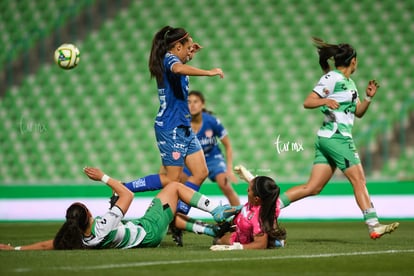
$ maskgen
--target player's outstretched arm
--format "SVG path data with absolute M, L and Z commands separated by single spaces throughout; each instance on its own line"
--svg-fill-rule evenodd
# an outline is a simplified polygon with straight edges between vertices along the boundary
M 83 172 L 91 179 L 95 181 L 101 181 L 107 184 L 119 197 L 116 204 L 122 211 L 124 215 L 129 208 L 132 201 L 135 195 L 128 189 L 118 180 L 112 178 L 108 176 L 98 168 L 86 167 Z
M 220 78 L 224 78 L 224 74 L 221 68 L 216 68 L 208 70 L 200 69 L 196 67 L 190 66 L 186 64 L 179 63 L 175 63 L 172 68 L 173 73 L 182 75 L 195 76 L 211 76 L 209 77 L 215 76 L 219 76 Z
M 53 238 L 52 240 L 48 240 L 34 243 L 32 244 L 21 246 L 12 246 L 9 244 L 0 244 L 0 250 L 52 250 L 54 249 L 53 244 Z

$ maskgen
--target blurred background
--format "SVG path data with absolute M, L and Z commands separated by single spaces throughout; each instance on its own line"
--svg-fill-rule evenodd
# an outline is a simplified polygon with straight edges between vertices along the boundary
M 414 181 L 414 175 L 414 68 L 414 2 L 409 0 L 360 1 L 298 0 L 225 0 L 221 1 L 197 0 L 118 0 L 38 0 L 2 0 L 0 5 L 0 186 L 27 185 L 73 185 L 89 182 L 82 173 L 84 165 L 100 167 L 115 178 L 129 180 L 158 172 L 161 162 L 155 141 L 153 122 L 158 109 L 158 101 L 155 80 L 151 80 L 148 69 L 148 58 L 153 35 L 164 26 L 184 27 L 204 48 L 190 64 L 206 69 L 221 67 L 225 73 L 225 78 L 190 77 L 190 89 L 202 91 L 206 95 L 208 109 L 212 110 L 228 130 L 234 152 L 234 164 L 243 164 L 255 173 L 276 177 L 279 182 L 295 182 L 307 180 L 313 161 L 315 135 L 322 121 L 320 110 L 305 110 L 301 104 L 322 75 L 316 50 L 311 41 L 313 35 L 332 43 L 348 42 L 358 51 L 358 70 L 352 77 L 359 89 L 360 99 L 364 97 L 366 85 L 370 79 L 375 79 L 382 85 L 364 118 L 355 120 L 354 136 L 368 179 L 375 181 Z M 73 43 L 81 50 L 80 64 L 73 70 L 63 71 L 53 61 L 54 50 L 63 43 Z

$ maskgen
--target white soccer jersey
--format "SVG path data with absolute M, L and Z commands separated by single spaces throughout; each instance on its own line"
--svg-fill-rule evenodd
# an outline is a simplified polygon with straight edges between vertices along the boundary
M 95 218 L 93 223 L 91 236 L 83 238 L 83 242 L 87 247 L 94 248 L 122 248 L 124 249 L 134 247 L 140 244 L 144 238 L 146 234 L 145 230 L 141 226 L 130 221 L 122 222 L 123 213 L 116 205 L 103 216 Z
M 320 109 L 325 116 L 323 124 L 317 134 L 322 137 L 331 137 L 337 130 L 344 136 L 352 137 L 352 129 L 354 121 L 357 101 L 358 99 L 358 92 L 355 84 L 353 80 L 344 76 L 339 70 L 333 70 L 322 76 L 318 84 L 314 87 L 313 91 L 317 93 L 320 97 L 332 99 L 339 103 L 339 108 L 335 110 L 330 109 L 324 105 Z

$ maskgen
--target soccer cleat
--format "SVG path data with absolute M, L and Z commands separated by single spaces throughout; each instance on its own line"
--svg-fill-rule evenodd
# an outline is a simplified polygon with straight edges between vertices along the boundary
M 110 210 L 114 205 L 115 207 L 116 202 L 118 201 L 119 197 L 116 193 L 113 193 L 113 194 L 110 199 L 109 201 L 110 205 Z
M 211 237 L 215 237 L 216 235 L 216 225 L 212 225 L 206 224 L 202 223 L 204 224 L 201 224 L 204 228 L 203 232 L 195 232 L 198 234 L 202 234 L 207 235 Z
M 242 209 L 243 205 L 235 206 L 231 206 L 227 204 L 225 205 L 220 205 L 214 209 L 211 213 L 215 221 L 219 223 L 224 221 L 228 218 L 238 213 Z
M 170 223 L 169 228 L 169 230 L 171 233 L 173 241 L 175 242 L 177 246 L 182 247 L 183 247 L 183 232 L 182 230 L 175 227 L 174 223 Z
M 285 247 L 287 243 L 287 233 L 285 228 L 283 227 L 278 227 L 275 234 L 276 236 L 275 242 L 275 246 L 276 248 Z
M 283 239 L 281 240 L 276 239 L 275 242 L 275 247 L 278 248 L 282 248 L 286 246 L 287 242 L 287 241 Z
M 250 182 L 255 176 L 248 170 L 242 165 L 238 165 L 234 167 L 235 172 L 239 175 L 240 178 L 248 182 Z
M 109 202 L 110 204 L 110 210 L 114 205 L 115 207 L 115 205 L 119 198 L 119 197 L 120 196 L 115 193 L 113 193 L 111 197 Z M 124 185 L 125 185 L 125 183 L 121 183 Z
M 234 229 L 232 223 L 228 221 L 224 221 L 224 222 L 213 225 L 213 228 L 214 234 L 216 238 L 220 238 L 224 236 L 227 232 L 234 231 Z
M 197 234 L 202 234 L 210 236 L 215 238 L 219 238 L 223 236 L 223 235 L 231 230 L 232 226 L 231 222 L 226 221 L 219 223 L 215 224 L 211 224 L 201 221 L 197 220 L 196 222 L 195 220 L 195 224 L 202 226 L 204 228 L 202 232 L 194 232 Z
M 183 235 L 182 230 L 176 229 L 176 231 L 173 231 L 172 234 L 172 238 L 174 242 L 175 242 L 178 247 L 183 247 Z
M 382 235 L 391 233 L 392 232 L 398 228 L 399 224 L 398 222 L 393 222 L 395 223 L 387 224 L 378 224 L 371 226 L 369 226 L 369 232 L 371 239 L 377 239 L 381 237 Z

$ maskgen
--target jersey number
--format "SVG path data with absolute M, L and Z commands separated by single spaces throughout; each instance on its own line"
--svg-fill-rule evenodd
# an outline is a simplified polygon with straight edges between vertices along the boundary
M 158 117 L 162 116 L 165 111 L 167 105 L 166 100 L 166 96 L 159 96 L 160 106 L 160 110 L 157 115 L 157 117 Z

